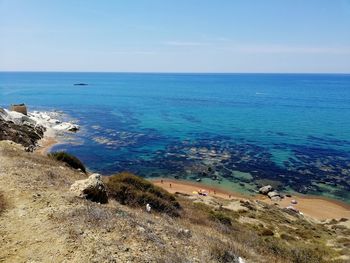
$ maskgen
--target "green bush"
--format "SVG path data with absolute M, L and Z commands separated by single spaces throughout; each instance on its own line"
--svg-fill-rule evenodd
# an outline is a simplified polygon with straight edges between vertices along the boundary
M 142 178 L 127 172 L 124 172 L 110 177 L 107 183 L 108 193 L 109 191 L 109 196 L 115 199 L 122 204 L 137 207 L 137 206 L 142 207 L 146 206 L 147 203 L 151 205 L 152 209 L 159 212 L 166 213 L 173 216 L 178 216 L 179 214 L 180 205 L 177 201 L 174 195 L 169 193 L 163 189 L 154 185 L 148 181 Z
M 54 152 L 49 154 L 50 157 L 55 159 L 59 161 L 61 161 L 65 163 L 72 168 L 76 169 L 80 169 L 82 172 L 86 173 L 86 169 L 83 163 L 76 157 L 68 153 L 61 151 L 59 152 Z
M 231 218 L 222 212 L 211 211 L 209 215 L 212 220 L 217 221 L 225 225 L 227 225 L 231 226 L 232 224 Z
M 273 236 L 274 234 L 274 232 L 272 230 L 265 228 L 260 232 L 261 237 L 262 236 Z

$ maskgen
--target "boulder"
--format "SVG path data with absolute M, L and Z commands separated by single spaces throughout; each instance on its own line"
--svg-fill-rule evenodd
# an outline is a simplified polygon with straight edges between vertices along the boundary
M 279 196 L 273 196 L 272 198 L 271 196 L 271 201 L 276 202 L 281 201 L 281 197 Z
M 273 191 L 273 187 L 271 185 L 267 185 L 265 186 L 264 186 L 259 189 L 259 193 L 266 195 L 270 192 Z
M 90 175 L 87 179 L 81 180 L 79 180 L 72 184 L 71 188 L 70 189 L 75 195 L 80 197 L 85 198 L 94 202 L 103 203 L 107 203 L 108 201 L 107 190 L 105 185 L 103 182 L 100 174 L 95 173 L 95 174 Z
M 276 191 L 271 191 L 267 193 L 267 194 L 269 198 L 278 197 L 276 196 L 280 197 L 280 194 Z

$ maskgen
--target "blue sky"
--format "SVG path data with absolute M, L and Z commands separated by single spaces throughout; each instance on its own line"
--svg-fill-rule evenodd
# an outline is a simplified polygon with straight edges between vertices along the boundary
M 350 0 L 216 0 L 109 0 L 0 0 L 0 70 L 47 71 L 115 71 L 138 72 L 330 72 L 341 72 L 350 73 Z

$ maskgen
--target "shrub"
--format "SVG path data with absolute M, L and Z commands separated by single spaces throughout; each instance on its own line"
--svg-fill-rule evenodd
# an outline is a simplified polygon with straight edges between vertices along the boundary
M 127 172 L 124 172 L 110 177 L 107 183 L 107 187 L 109 192 L 109 196 L 115 199 L 122 204 L 137 207 L 137 206 L 144 207 L 148 203 L 151 205 L 152 209 L 159 212 L 166 213 L 173 216 L 178 216 L 179 214 L 180 205 L 177 201 L 174 195 L 169 193 L 163 189 L 154 185 L 148 181 L 142 178 Z
M 213 220 L 218 221 L 223 224 L 226 225 L 227 225 L 231 226 L 232 222 L 231 223 L 231 218 L 222 212 L 211 211 L 210 214 L 210 218 Z
M 286 260 L 287 262 L 289 261 L 293 263 L 320 263 L 329 262 L 326 258 L 331 255 L 330 249 L 324 246 L 317 244 L 294 242 L 289 244 L 288 242 L 282 242 L 272 237 L 265 237 L 263 243 L 259 245 L 263 247 L 271 254 Z
M 295 241 L 296 239 L 296 238 L 292 236 L 285 233 L 282 233 L 280 236 L 281 239 L 288 241 Z
M 216 242 L 210 245 L 210 253 L 211 257 L 215 262 L 226 263 L 234 262 L 238 262 L 238 258 L 236 250 L 231 244 L 226 243 L 222 242 Z
M 274 234 L 272 230 L 265 228 L 260 232 L 261 237 L 262 236 L 273 236 Z
M 79 169 L 85 173 L 86 173 L 86 169 L 82 162 L 76 157 L 68 153 L 61 151 L 59 152 L 54 152 L 49 154 L 50 157 L 55 159 L 59 161 L 61 161 L 65 163 L 72 168 L 77 169 Z

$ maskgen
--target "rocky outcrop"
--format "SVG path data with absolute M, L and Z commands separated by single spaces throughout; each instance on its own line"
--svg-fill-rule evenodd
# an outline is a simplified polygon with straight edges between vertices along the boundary
M 273 201 L 280 201 L 282 199 L 282 195 L 275 190 L 273 188 L 271 185 L 268 185 L 264 186 L 259 189 L 259 193 L 266 195 Z
M 273 187 L 271 185 L 267 185 L 265 186 L 264 186 L 259 189 L 259 193 L 266 195 L 271 191 L 273 191 Z
M 73 184 L 72 185 L 70 189 L 75 195 L 80 197 L 85 198 L 94 202 L 103 203 L 107 203 L 108 201 L 107 190 L 105 185 L 103 182 L 100 174 L 94 173 L 96 174 L 93 174 L 88 178 L 84 180 L 79 180 L 77 181 Z
M 36 126 L 29 123 L 17 124 L 12 121 L 8 121 L 3 118 L 0 111 L 0 140 L 9 140 L 22 145 L 26 148 L 27 151 L 33 151 L 37 143 L 37 141 L 43 138 L 45 130 L 44 126 Z
M 27 150 L 31 151 L 35 149 L 38 140 L 42 139 L 46 130 L 52 136 L 66 132 L 75 132 L 79 130 L 79 126 L 73 123 L 67 122 L 63 122 L 55 118 L 55 113 L 39 112 L 36 111 L 27 113 L 25 105 L 13 105 L 11 109 L 15 111 L 11 111 L 0 108 L 0 140 L 9 140 L 20 144 L 27 148 Z

